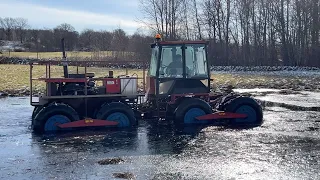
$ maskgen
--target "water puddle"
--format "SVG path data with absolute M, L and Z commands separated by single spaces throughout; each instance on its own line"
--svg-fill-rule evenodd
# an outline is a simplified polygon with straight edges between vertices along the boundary
M 2 115 L 0 123 L 0 160 L 0 168 L 1 172 L 0 179 L 112 179 L 116 178 L 129 179 L 213 179 L 264 179 L 319 179 L 318 171 L 320 166 L 317 162 L 320 157 L 320 113 L 316 112 L 296 110 L 290 110 L 290 106 L 308 108 L 318 107 L 318 94 L 304 92 L 292 95 L 280 94 L 281 90 L 258 89 L 249 91 L 250 93 L 259 92 L 269 92 L 264 96 L 256 96 L 263 101 L 269 101 L 275 104 L 269 104 L 264 110 L 264 123 L 262 127 L 240 129 L 227 129 L 219 127 L 191 128 L 178 131 L 169 124 L 141 121 L 136 129 L 128 131 L 90 130 L 72 132 L 56 135 L 37 136 L 33 134 L 29 128 L 33 108 L 29 104 L 29 99 L 10 98 L 0 99 L 0 108 Z M 238 90 L 244 92 L 249 90 Z M 277 106 L 282 103 L 286 105 Z
M 237 89 L 233 90 L 236 92 L 243 93 L 250 93 L 251 96 L 260 101 L 263 106 L 266 107 L 281 107 L 292 110 L 297 111 L 320 111 L 320 92 L 298 91 L 285 90 L 269 89 L 261 89 L 257 88 L 255 89 Z

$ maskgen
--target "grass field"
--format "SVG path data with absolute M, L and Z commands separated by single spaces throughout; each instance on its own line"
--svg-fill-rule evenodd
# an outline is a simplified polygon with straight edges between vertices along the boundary
M 307 89 L 311 89 L 320 90 L 320 80 L 315 78 L 307 77 L 303 78 L 299 77 L 285 77 L 279 76 L 245 75 L 227 74 L 223 74 L 213 73 L 212 77 L 214 80 L 214 85 L 218 87 L 230 85 L 237 88 L 252 88 L 259 87 L 263 88 L 292 89 L 296 89 L 300 90 Z M 29 85 L 29 65 L 5 65 L 0 65 L 0 91 L 14 92 L 18 90 L 24 89 L 28 89 Z M 96 77 L 102 77 L 107 76 L 109 70 L 113 70 L 115 76 L 127 74 L 125 69 L 117 69 L 103 68 L 89 67 L 86 72 L 94 72 Z M 35 65 L 33 69 L 33 78 L 38 78 L 45 77 L 45 66 L 41 66 Z M 63 66 L 51 66 L 51 77 L 63 77 Z M 128 75 L 136 74 L 139 78 L 143 77 L 143 71 L 136 69 L 128 69 Z M 41 89 L 45 87 L 44 82 L 34 81 L 33 84 L 34 89 Z M 69 67 L 69 73 L 76 73 L 76 67 Z M 79 73 L 84 73 L 84 68 L 79 68 Z M 139 80 L 139 84 L 142 88 L 142 80 Z
M 40 53 L 34 52 L 3 52 L 3 54 L 0 54 L 0 58 L 1 56 L 6 57 L 10 57 L 29 58 L 37 58 L 37 54 L 39 59 L 60 58 L 62 57 L 62 53 L 60 52 L 38 52 Z M 115 55 L 115 52 L 113 51 L 108 51 L 90 52 L 71 51 L 67 51 L 66 53 L 67 57 L 79 57 L 83 58 L 100 57 L 111 57 Z M 124 52 L 125 56 L 127 54 L 133 54 L 130 52 Z
M 29 76 L 30 78 L 30 65 L 5 65 L 0 65 L 0 91 L 15 91 L 23 89 L 28 89 L 30 82 Z M 104 68 L 88 67 L 87 72 L 89 73 L 94 72 L 96 78 L 103 77 L 108 75 L 109 70 L 114 70 L 114 76 L 122 75 L 126 75 L 126 69 L 116 69 Z M 33 78 L 46 78 L 46 73 L 45 66 L 35 65 L 33 68 Z M 51 66 L 51 78 L 58 78 L 63 77 L 63 66 Z M 136 75 L 141 79 L 143 75 L 143 70 L 132 69 L 128 69 L 128 75 Z M 33 89 L 41 89 L 45 87 L 45 83 L 41 81 L 33 80 Z M 71 66 L 68 70 L 70 74 L 72 73 L 76 73 L 76 67 Z M 79 68 L 79 73 L 84 73 L 84 67 Z M 139 80 L 140 85 L 142 85 L 142 80 Z M 99 81 L 98 84 L 102 84 Z

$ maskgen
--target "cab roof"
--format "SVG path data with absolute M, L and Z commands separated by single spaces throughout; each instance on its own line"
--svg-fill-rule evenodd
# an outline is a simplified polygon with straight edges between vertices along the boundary
M 209 42 L 207 41 L 206 41 L 202 40 L 204 41 L 198 40 L 200 41 L 159 41 L 158 44 L 163 45 L 173 45 L 188 44 L 206 44 Z

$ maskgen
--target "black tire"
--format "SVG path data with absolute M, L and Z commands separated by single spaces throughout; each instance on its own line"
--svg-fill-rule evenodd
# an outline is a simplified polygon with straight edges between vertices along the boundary
M 96 114 L 96 119 L 107 120 L 107 118 L 111 115 L 117 113 L 121 114 L 126 122 L 120 123 L 119 124 L 117 127 L 132 127 L 136 125 L 137 124 L 137 120 L 136 120 L 134 111 L 127 105 L 123 103 L 119 102 L 113 102 L 111 103 L 106 103 L 100 108 Z M 108 120 L 112 121 L 112 119 L 108 119 Z M 128 119 L 128 123 L 127 121 Z
M 263 122 L 263 111 L 261 106 L 253 99 L 249 97 L 239 97 L 226 104 L 224 110 L 227 112 L 240 113 L 244 113 L 248 115 L 249 116 L 245 119 L 231 119 L 229 123 L 230 125 L 235 126 L 258 126 L 262 124 Z
M 32 121 L 35 117 L 40 111 L 43 107 L 44 106 L 35 106 L 32 114 Z
M 32 128 L 34 125 L 34 120 L 36 116 L 41 110 L 44 106 L 35 106 L 32 114 L 31 125 Z
M 208 103 L 201 99 L 195 98 L 185 98 L 187 99 L 182 100 L 178 106 L 177 107 L 174 113 L 175 120 L 175 124 L 180 125 L 184 125 L 187 123 L 185 119 L 186 113 L 187 113 L 192 109 L 197 109 L 202 110 L 202 114 L 199 115 L 211 114 L 213 112 L 212 108 Z M 195 120 L 191 122 L 189 120 L 188 123 L 193 124 L 205 124 L 209 122 L 207 121 L 200 121 L 195 119 Z
M 35 133 L 39 133 L 41 134 L 46 132 L 45 130 L 45 126 L 47 121 L 49 118 L 57 115 L 61 115 L 67 117 L 69 120 L 71 122 L 80 120 L 78 113 L 71 107 L 68 105 L 61 103 L 52 103 L 47 106 L 48 107 L 43 107 L 36 116 L 35 116 L 33 125 L 33 129 Z

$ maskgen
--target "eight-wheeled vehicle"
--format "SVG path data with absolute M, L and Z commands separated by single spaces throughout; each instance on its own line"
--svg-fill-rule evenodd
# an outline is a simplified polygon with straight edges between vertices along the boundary
M 220 124 L 230 126 L 250 125 L 259 126 L 263 121 L 262 107 L 252 98 L 230 92 L 226 93 L 218 93 L 213 91 L 211 85 L 212 81 L 210 67 L 208 60 L 207 50 L 208 42 L 204 41 L 162 41 L 160 35 L 156 35 L 155 41 L 151 46 L 151 58 L 149 62 L 125 61 L 67 61 L 64 49 L 64 40 L 62 40 L 63 61 L 39 61 L 30 63 L 30 85 L 32 90 L 34 81 L 43 81 L 46 85 L 46 93 L 34 98 L 32 91 L 30 96 L 31 104 L 34 108 L 32 116 L 32 128 L 37 133 L 43 133 L 70 129 L 80 127 L 109 127 L 122 128 L 135 126 L 139 120 L 160 119 L 171 121 L 180 126 L 195 126 L 199 124 Z M 124 66 L 131 63 L 138 64 L 143 69 L 138 69 L 142 74 L 140 78 L 137 73 L 131 75 L 126 74 L 115 76 L 109 65 Z M 41 65 L 46 67 L 45 77 L 39 78 L 33 78 L 33 70 L 34 65 Z M 52 66 L 59 66 L 63 66 L 64 72 L 63 77 L 52 77 Z M 89 73 L 88 70 L 96 70 L 100 68 L 101 77 L 96 77 L 96 73 Z M 77 73 L 72 74 L 67 70 L 71 67 L 76 67 Z M 79 73 L 80 68 L 84 69 L 84 73 Z

